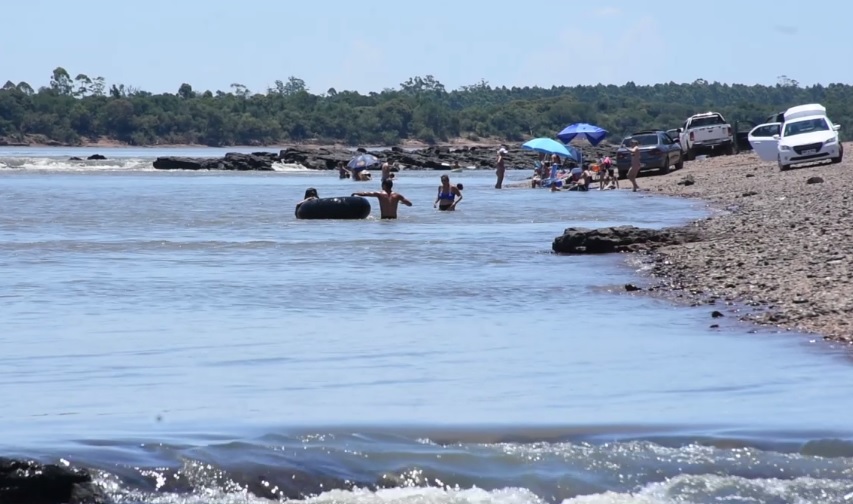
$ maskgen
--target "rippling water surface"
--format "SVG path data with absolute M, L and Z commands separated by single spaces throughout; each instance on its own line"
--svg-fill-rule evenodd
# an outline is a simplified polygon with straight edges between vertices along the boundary
M 0 414 L 3 454 L 67 460 L 104 471 L 98 477 L 124 502 L 222 502 L 315 495 L 314 502 L 720 502 L 841 502 L 853 489 L 853 448 L 848 442 L 853 401 L 853 370 L 841 353 L 805 335 L 756 332 L 725 318 L 714 331 L 708 308 L 686 308 L 622 292 L 621 284 L 639 280 L 624 256 L 570 257 L 550 255 L 550 241 L 566 227 L 629 224 L 661 228 L 704 215 L 696 203 L 627 192 L 553 193 L 529 190 L 494 190 L 491 172 L 451 173 L 466 188 L 457 213 L 436 212 L 432 207 L 439 174 L 402 172 L 396 188 L 415 203 L 395 221 L 295 221 L 292 207 L 309 185 L 328 197 L 376 187 L 285 166 L 273 173 L 157 172 L 150 167 L 153 150 L 125 151 L 125 157 L 96 162 L 67 162 L 71 149 L 49 157 L 9 150 L 0 152 Z

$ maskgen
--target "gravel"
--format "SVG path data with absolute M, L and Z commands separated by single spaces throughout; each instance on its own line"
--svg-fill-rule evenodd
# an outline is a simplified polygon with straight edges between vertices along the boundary
M 717 157 L 687 163 L 683 169 L 664 176 L 638 177 L 640 187 L 653 193 L 703 199 L 710 205 L 712 216 L 684 226 L 700 232 L 701 241 L 661 248 L 648 257 L 655 282 L 650 291 L 693 304 L 713 304 L 742 319 L 764 325 L 819 334 L 829 340 L 852 343 L 853 335 L 850 319 L 853 312 L 853 206 L 853 144 L 845 144 L 847 158 L 840 164 L 816 164 L 781 172 L 775 164 L 763 162 L 753 153 Z

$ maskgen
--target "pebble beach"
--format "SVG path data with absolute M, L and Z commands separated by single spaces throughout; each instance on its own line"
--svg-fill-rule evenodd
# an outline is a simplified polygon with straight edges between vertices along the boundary
M 651 193 L 702 199 L 711 207 L 712 216 L 688 224 L 702 236 L 701 241 L 660 248 L 649 256 L 654 283 L 648 291 L 691 304 L 714 304 L 717 315 L 732 316 L 763 325 L 817 334 L 828 340 L 853 344 L 853 328 L 849 319 L 853 313 L 853 228 L 853 162 L 849 156 L 841 163 L 809 165 L 781 172 L 775 164 L 763 162 L 752 152 L 729 156 L 721 156 L 687 163 L 683 169 L 664 176 L 645 176 L 638 179 L 641 188 Z M 844 146 L 848 153 L 853 151 L 853 143 Z

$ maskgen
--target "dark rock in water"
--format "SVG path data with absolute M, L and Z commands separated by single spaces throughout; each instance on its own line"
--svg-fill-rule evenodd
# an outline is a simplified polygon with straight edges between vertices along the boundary
M 69 158 L 69 161 L 82 161 L 82 158 L 81 158 L 74 156 Z
M 712 318 L 719 318 L 724 317 L 724 314 L 719 311 L 716 311 L 716 310 L 711 313 Z
M 814 184 L 823 183 L 824 181 L 823 177 L 817 176 L 812 176 L 807 179 L 806 183 L 809 184 Z
M 94 484 L 88 471 L 51 464 L 42 464 L 32 461 L 23 461 L 0 458 L 0 503 L 7 504 L 97 504 L 108 502 L 105 494 Z
M 88 157 L 87 160 L 104 160 L 108 159 L 104 156 L 99 154 L 95 154 Z
M 619 226 L 598 229 L 578 228 L 567 228 L 562 236 L 556 237 L 552 245 L 552 250 L 557 253 L 574 254 L 594 254 L 620 252 L 632 252 L 662 246 L 682 244 L 699 240 L 699 235 L 685 230 L 667 230 L 645 229 L 629 226 Z
M 633 284 L 629 284 L 624 285 L 625 290 L 629 292 L 633 292 L 642 290 L 641 288 Z
M 272 171 L 274 162 L 278 161 L 279 156 L 274 153 L 255 153 L 251 154 L 233 153 L 228 153 L 222 158 L 197 158 L 170 156 L 158 157 L 153 164 L 154 168 L 161 169 L 206 170 L 259 171 Z

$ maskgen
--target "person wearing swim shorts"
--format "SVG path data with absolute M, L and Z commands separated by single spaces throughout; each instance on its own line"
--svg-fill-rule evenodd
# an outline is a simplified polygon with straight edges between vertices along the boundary
M 438 188 L 438 194 L 433 207 L 443 211 L 453 211 L 457 205 L 463 198 L 458 186 L 451 186 L 448 175 L 441 175 L 441 184 Z
M 381 219 L 397 219 L 397 209 L 400 202 L 407 206 L 411 207 L 412 203 L 402 195 L 393 191 L 393 183 L 392 179 L 386 179 L 382 181 L 382 191 L 374 192 L 360 192 L 352 193 L 352 196 L 369 197 L 375 197 L 379 200 Z

